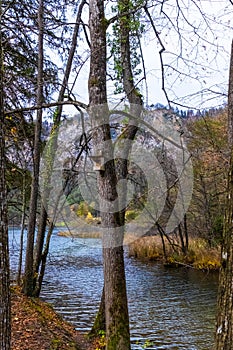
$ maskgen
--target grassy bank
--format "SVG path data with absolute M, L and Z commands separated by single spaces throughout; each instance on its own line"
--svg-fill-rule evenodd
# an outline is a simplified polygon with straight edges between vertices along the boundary
M 70 230 L 72 231 L 63 230 L 65 231 L 60 231 L 56 234 L 59 236 L 64 237 L 81 238 L 102 238 L 102 234 L 99 232 L 94 231 L 92 232 L 79 232 L 75 230 Z
M 178 243 L 173 239 L 174 245 L 174 249 L 170 244 L 166 243 L 166 258 L 164 255 L 162 243 L 160 237 L 156 236 L 149 236 L 140 238 L 133 242 L 129 244 L 129 256 L 137 258 L 144 260 L 158 261 L 162 261 L 169 266 L 181 266 L 186 265 L 195 268 L 203 270 L 218 270 L 220 266 L 220 247 L 209 247 L 207 242 L 200 238 L 191 238 L 189 242 L 189 246 L 188 250 L 186 254 L 182 253 L 181 249 L 178 247 Z

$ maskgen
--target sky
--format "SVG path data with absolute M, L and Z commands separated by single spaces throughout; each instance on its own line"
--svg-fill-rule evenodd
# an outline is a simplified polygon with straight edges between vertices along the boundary
M 164 81 L 166 92 L 173 107 L 196 109 L 201 109 L 221 106 L 226 100 L 228 81 L 231 44 L 233 36 L 233 6 L 229 0 L 179 0 L 180 10 L 177 9 L 177 0 L 166 0 L 162 9 L 165 13 L 161 14 L 161 6 L 155 6 L 151 10 L 156 28 L 165 49 L 162 56 L 164 65 Z M 138 86 L 143 94 L 145 104 L 149 105 L 159 103 L 167 105 L 167 99 L 162 89 L 161 66 L 159 52 L 161 48 L 153 30 L 149 29 L 150 25 L 142 19 L 146 26 L 147 31 L 141 41 L 144 58 L 146 77 Z M 87 81 L 89 72 L 89 62 L 87 61 L 82 70 L 74 90 L 77 99 L 88 103 Z M 108 89 L 109 98 L 116 103 L 120 100 L 121 96 L 115 96 L 110 83 Z M 138 81 L 143 77 L 137 77 Z M 169 16 L 171 21 L 166 20 Z M 155 0 L 155 4 L 160 3 Z
M 188 23 L 185 23 L 182 32 L 184 36 L 182 50 L 177 40 L 177 35 L 174 31 L 170 32 L 170 41 L 165 46 L 164 61 L 168 64 L 175 66 L 183 74 L 176 74 L 170 69 L 167 70 L 167 81 L 165 85 L 170 99 L 176 103 L 199 108 L 219 106 L 223 99 L 221 93 L 226 94 L 228 81 L 231 44 L 233 36 L 233 7 L 229 1 L 205 1 L 201 0 L 199 5 L 201 10 L 207 14 L 203 18 L 199 10 L 194 6 L 192 1 L 184 1 L 187 5 L 187 10 L 185 14 L 188 22 L 197 28 L 197 32 L 200 36 L 195 35 Z M 158 58 L 151 51 L 151 43 L 145 49 L 152 53 L 147 55 L 148 66 L 154 68 L 155 76 L 157 79 L 157 85 L 161 86 L 160 74 L 156 74 L 156 70 Z M 149 89 L 149 100 L 155 99 L 155 89 Z M 148 74 L 149 86 L 153 86 L 153 70 L 151 70 L 152 74 Z M 174 53 L 180 55 L 178 63 L 176 65 Z M 209 93 L 208 88 L 221 94 L 220 95 Z M 166 103 L 165 97 L 162 93 L 160 88 L 161 100 Z M 188 65 L 182 61 L 181 56 L 189 61 Z M 179 22 L 182 27 L 183 18 Z M 174 54 L 168 54 L 169 50 Z M 176 11 L 174 18 L 178 15 Z

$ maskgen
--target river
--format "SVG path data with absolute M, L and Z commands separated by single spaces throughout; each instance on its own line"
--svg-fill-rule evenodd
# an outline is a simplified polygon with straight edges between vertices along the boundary
M 210 350 L 213 344 L 218 274 L 210 273 L 210 274 L 190 269 L 182 268 L 177 269 L 165 268 L 162 264 L 141 262 L 133 258 L 128 258 L 127 252 L 125 258 L 132 348 L 136 350 L 148 349 L 159 350 Z M 61 314 L 64 318 L 73 323 L 76 328 L 82 332 L 87 332 L 90 328 L 97 310 L 101 294 L 103 282 L 101 245 L 100 239 L 88 239 L 59 237 L 55 233 L 52 237 L 47 269 L 41 295 L 41 298 L 52 304 L 57 312 Z M 19 241 L 19 230 L 10 230 L 10 247 L 11 267 L 13 271 L 17 268 Z

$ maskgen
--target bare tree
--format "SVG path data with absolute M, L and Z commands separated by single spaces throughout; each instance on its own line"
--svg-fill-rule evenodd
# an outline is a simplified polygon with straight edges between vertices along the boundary
M 224 223 L 223 242 L 222 246 L 221 263 L 218 297 L 217 318 L 216 340 L 215 345 L 215 350 L 228 350 L 232 349 L 233 337 L 233 301 L 232 297 L 233 293 L 233 236 L 232 232 L 233 228 L 233 185 L 233 146 L 232 142 L 233 108 L 233 42 L 232 44 L 229 80 L 228 103 L 229 132 L 230 134 L 229 140 L 230 148 L 230 163 L 228 177 L 228 181 L 226 205 Z
M 39 170 L 40 164 L 41 142 L 42 118 L 43 111 L 41 107 L 37 112 L 37 116 L 35 130 L 34 148 L 33 157 L 33 175 L 31 188 L 30 209 L 29 221 L 28 225 L 27 246 L 26 253 L 25 272 L 23 290 L 25 295 L 32 296 L 33 294 L 33 284 L 34 280 L 33 271 L 33 257 L 34 243 L 36 220 L 37 207 L 39 187 Z M 43 71 L 44 65 L 44 1 L 40 0 L 39 4 L 38 13 L 38 62 L 37 85 L 37 102 L 38 106 L 42 106 L 44 99 L 44 80 L 43 82 L 44 75 Z
M 51 176 L 57 145 L 58 132 L 60 123 L 61 123 L 63 106 L 62 104 L 58 104 L 54 116 L 54 121 L 50 136 L 50 152 L 49 156 L 50 160 L 47 164 L 46 173 L 44 176 L 46 177 L 46 182 L 43 188 L 41 210 L 39 220 L 39 225 L 35 247 L 34 266 L 34 295 L 39 296 L 42 285 L 44 274 L 46 261 L 49 249 L 49 243 L 51 235 L 53 231 L 54 223 L 52 218 L 50 218 L 49 233 L 50 233 L 47 237 L 46 243 L 44 248 L 46 230 L 48 217 L 47 208 L 47 201 L 50 194 L 49 187 L 50 189 Z M 77 40 L 80 30 L 80 26 L 82 22 L 81 18 L 84 6 L 86 5 L 86 0 L 82 0 L 79 6 L 71 42 L 71 46 L 69 50 L 63 79 L 58 98 L 58 103 L 63 101 L 67 92 L 69 96 L 68 82 L 71 74 L 73 62 L 77 46 Z M 80 109 L 77 105 L 76 108 Z

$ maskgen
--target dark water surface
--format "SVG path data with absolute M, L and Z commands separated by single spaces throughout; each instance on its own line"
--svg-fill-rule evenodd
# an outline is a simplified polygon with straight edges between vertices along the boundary
M 211 350 L 213 344 L 217 287 L 217 274 L 204 273 L 189 269 L 168 269 L 157 263 L 143 263 L 126 256 L 126 271 L 132 345 L 132 349 L 137 350 L 141 349 L 174 350 L 182 349 L 189 350 Z M 102 263 L 101 241 L 97 239 L 75 239 L 59 237 L 54 233 L 51 243 L 51 247 L 45 279 L 41 296 L 46 301 L 52 303 L 57 312 L 74 324 L 76 328 L 83 332 L 87 332 L 90 328 L 97 310 L 101 295 L 103 282 Z M 11 268 L 15 270 L 18 260 L 19 230 L 10 231 Z

